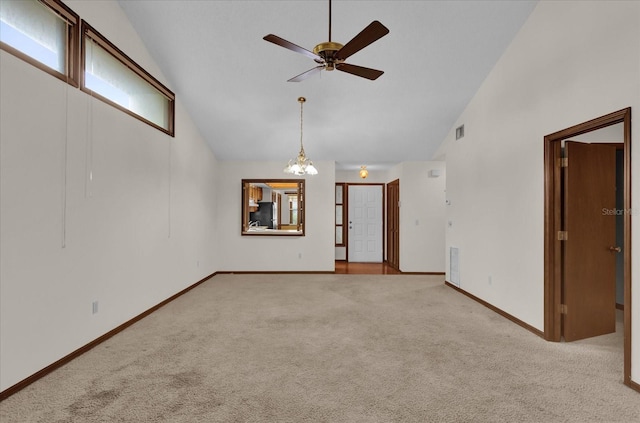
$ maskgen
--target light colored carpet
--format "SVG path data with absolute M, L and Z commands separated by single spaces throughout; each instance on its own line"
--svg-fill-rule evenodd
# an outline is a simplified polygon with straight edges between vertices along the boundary
M 0 403 L 0 422 L 471 422 L 640 422 L 640 395 L 622 384 L 622 337 L 619 333 L 573 343 L 548 343 L 444 285 L 441 276 L 289 275 L 218 275 L 60 369 Z

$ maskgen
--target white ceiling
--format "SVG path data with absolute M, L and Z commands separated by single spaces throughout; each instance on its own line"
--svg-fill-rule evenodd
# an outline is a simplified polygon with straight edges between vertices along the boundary
M 285 81 L 317 65 L 311 59 L 263 40 L 264 35 L 272 33 L 309 50 L 319 43 L 328 41 L 328 0 L 270 1 L 120 0 L 120 4 L 168 80 L 168 85 L 184 105 L 219 160 L 271 160 L 284 162 L 298 154 L 300 133 L 300 110 L 297 98 L 304 95 L 304 144 L 307 155 L 314 160 L 336 160 L 336 169 L 354 169 L 363 164 L 374 169 L 409 160 L 430 160 L 435 152 L 487 75 L 535 6 L 535 1 L 372 1 L 335 0 L 332 7 L 332 41 L 345 44 L 375 19 L 391 30 L 389 34 L 347 59 L 347 63 L 383 70 L 384 74 L 374 82 L 342 72 L 323 72 L 298 84 Z

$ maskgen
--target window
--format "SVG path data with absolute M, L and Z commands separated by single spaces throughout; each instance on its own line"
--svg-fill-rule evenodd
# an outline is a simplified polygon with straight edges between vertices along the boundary
M 167 88 L 106 39 L 59 0 L 0 0 L 0 48 L 66 82 L 168 134 L 174 137 L 175 105 L 175 94 Z
M 241 235 L 250 235 L 305 236 L 304 215 L 304 179 L 242 179 L 242 222 Z M 285 201 L 278 200 L 285 197 Z
M 82 20 L 82 35 L 83 71 L 81 81 L 81 88 L 85 91 L 139 119 L 173 136 L 174 132 L 174 109 L 175 95 L 171 91 L 149 74 L 88 24 Z
M 336 183 L 335 188 L 335 246 L 345 246 L 345 218 L 346 216 L 344 212 L 345 203 L 344 198 L 345 198 L 346 184 L 344 183 Z
M 52 75 L 77 87 L 78 62 L 77 45 L 79 16 L 58 0 L 1 0 L 0 5 L 0 48 L 41 69 Z
M 297 193 L 293 194 L 287 194 L 289 195 L 288 199 L 289 205 L 289 223 L 292 225 L 296 225 L 297 223 L 298 201 L 297 203 Z

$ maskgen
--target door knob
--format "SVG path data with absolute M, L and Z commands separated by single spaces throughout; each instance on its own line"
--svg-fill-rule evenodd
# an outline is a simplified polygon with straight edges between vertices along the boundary
M 618 246 L 614 247 L 615 246 L 610 246 L 609 249 L 609 251 L 614 252 L 620 253 L 622 249 Z

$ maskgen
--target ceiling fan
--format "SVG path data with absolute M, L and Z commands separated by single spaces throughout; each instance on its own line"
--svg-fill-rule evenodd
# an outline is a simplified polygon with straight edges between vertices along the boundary
M 343 63 L 347 58 L 386 35 L 390 32 L 385 26 L 378 21 L 374 21 L 365 28 L 345 45 L 331 41 L 331 0 L 329 0 L 329 41 L 321 43 L 315 46 L 313 51 L 308 50 L 272 34 L 266 35 L 263 39 L 275 44 L 311 58 L 319 65 L 288 80 L 288 82 L 299 82 L 323 70 L 331 71 L 335 69 L 374 81 L 385 72 L 379 70 Z

